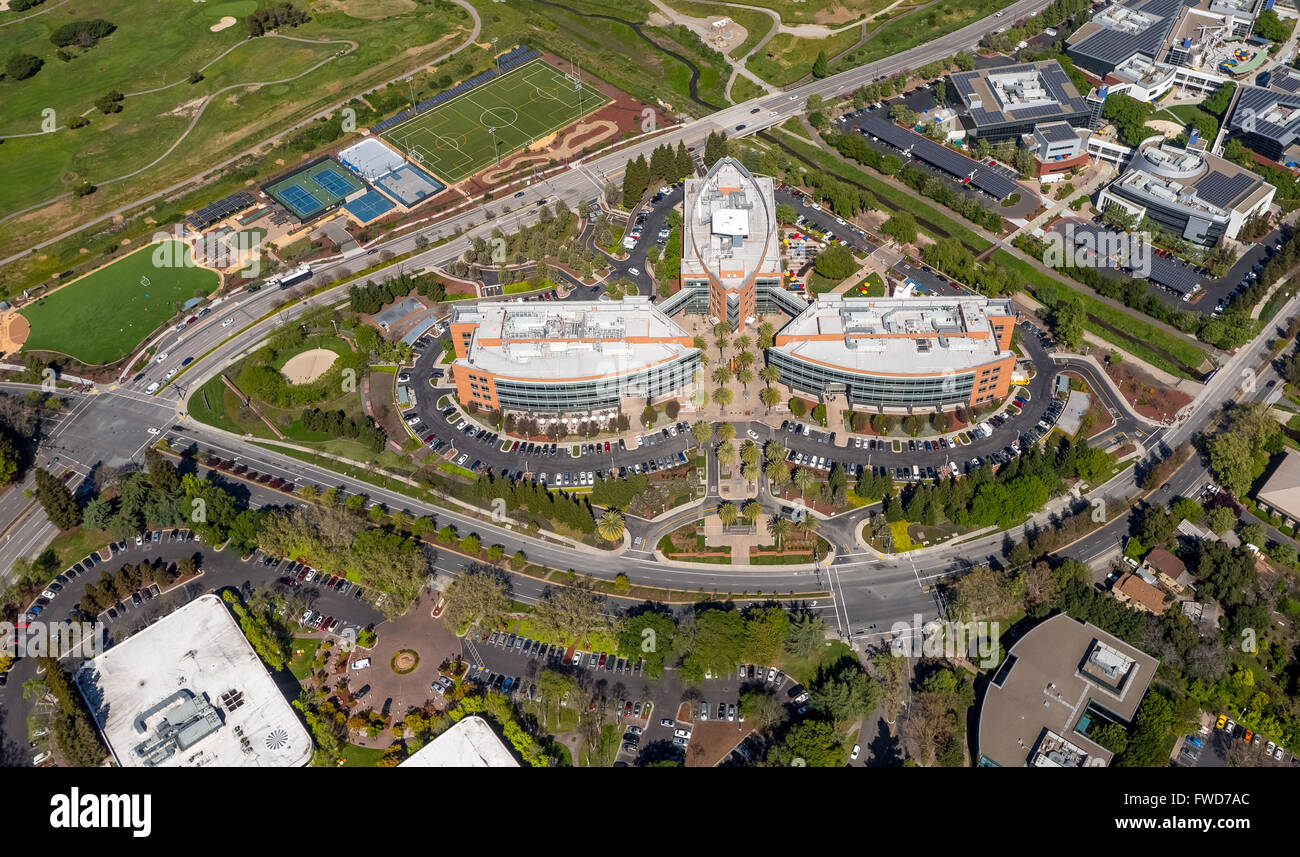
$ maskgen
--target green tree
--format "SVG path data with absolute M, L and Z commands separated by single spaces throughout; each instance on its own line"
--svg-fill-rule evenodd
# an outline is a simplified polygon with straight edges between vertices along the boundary
M 596 524 L 598 534 L 607 541 L 613 542 L 622 540 L 626 528 L 626 524 L 623 514 L 616 509 L 609 509 L 601 515 Z
M 820 51 L 817 56 L 812 66 L 811 72 L 814 77 L 820 79 L 829 76 L 829 66 L 825 51 Z
M 62 480 L 54 476 L 43 468 L 37 468 L 34 478 L 38 499 L 51 523 L 61 530 L 70 530 L 80 525 L 82 520 L 81 511 L 74 497 Z

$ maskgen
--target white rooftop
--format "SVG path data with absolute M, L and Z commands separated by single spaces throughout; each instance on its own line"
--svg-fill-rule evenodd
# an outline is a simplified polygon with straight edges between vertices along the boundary
M 848 298 L 825 294 L 779 332 L 779 341 L 791 336 L 797 340 L 776 346 L 791 355 L 862 372 L 888 372 L 898 374 L 930 374 L 947 369 L 958 371 L 983 365 L 1008 353 L 1000 350 L 989 316 L 1015 316 L 1009 301 L 974 298 Z
M 518 763 L 501 740 L 496 735 L 486 721 L 477 716 L 467 716 L 416 752 L 398 766 L 421 767 L 453 767 L 470 768 L 493 767 L 520 767 Z
M 677 342 L 635 341 L 677 338 L 689 341 L 691 335 L 661 312 L 643 295 L 617 301 L 565 302 L 553 306 L 543 303 L 488 303 L 454 310 L 452 323 L 479 323 L 467 357 L 456 360 L 454 365 L 507 377 L 531 380 L 561 380 L 628 373 L 678 357 L 692 350 Z
M 771 177 L 751 175 L 740 162 L 728 157 L 718 160 L 703 178 L 687 178 L 684 189 L 682 273 L 684 277 L 704 277 L 706 272 L 729 286 L 742 284 L 758 273 L 780 276 L 780 251 L 776 233 L 774 186 Z
M 313 752 L 311 738 L 220 598 L 208 593 L 84 664 L 75 678 L 118 764 L 123 767 L 286 767 L 305 765 Z

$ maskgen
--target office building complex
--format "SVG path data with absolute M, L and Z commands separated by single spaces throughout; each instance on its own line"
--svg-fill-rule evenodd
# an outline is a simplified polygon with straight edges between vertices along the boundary
M 780 287 L 782 272 L 775 209 L 774 187 L 771 178 L 753 176 L 739 161 L 726 156 L 716 162 L 703 178 L 688 178 L 685 183 L 681 270 L 682 290 L 701 300 L 707 295 L 708 315 L 727 322 L 736 331 L 759 314 L 759 290 Z
M 1245 48 L 1235 40 L 1248 35 L 1262 0 L 1132 0 L 1114 4 L 1097 13 L 1067 40 L 1067 53 L 1078 67 L 1103 80 L 1109 93 L 1122 92 L 1142 101 L 1156 101 L 1175 87 L 1205 92 L 1216 90 L 1226 80 L 1255 71 L 1267 60 L 1267 52 L 1257 48 Z
M 83 665 L 76 675 L 77 684 L 119 767 L 278 767 L 306 765 L 313 750 L 311 738 L 226 607 L 217 595 L 207 594 L 196 599 Z
M 1277 189 L 1252 172 L 1201 150 L 1180 148 L 1162 140 L 1140 146 L 1122 176 L 1100 192 L 1097 206 L 1099 211 L 1116 204 L 1140 218 L 1147 217 L 1168 231 L 1201 246 L 1212 246 L 1221 238 L 1235 239 L 1244 223 L 1250 218 L 1267 212 Z
M 1227 127 L 1230 133 L 1240 138 L 1245 145 L 1264 156 L 1285 163 L 1300 163 L 1300 70 L 1279 66 L 1270 71 L 1268 87 L 1248 86 L 1242 88 Z
M 1032 133 L 1037 126 L 1048 123 L 1063 123 L 1084 129 L 1089 123 L 1089 107 L 1059 64 L 1054 59 L 1003 67 L 955 73 L 951 77 L 954 91 L 962 103 L 961 118 L 970 135 L 994 143 Z
M 621 301 L 546 303 L 491 303 L 455 308 L 448 325 L 456 356 L 451 367 L 459 401 L 489 410 L 557 415 L 589 414 L 597 410 L 617 411 L 630 399 L 643 406 L 646 401 L 689 394 L 701 357 L 693 345 L 693 337 L 642 297 L 628 297 Z
M 1109 765 L 1113 754 L 1088 736 L 1105 723 L 1126 726 L 1132 719 L 1156 671 L 1158 661 L 1099 628 L 1060 613 L 1034 627 L 1014 644 L 991 680 L 980 708 L 978 730 L 978 765 L 982 767 L 1103 767 Z
M 1009 301 L 974 298 L 852 298 L 824 295 L 778 333 L 768 361 L 781 371 L 781 381 L 793 390 L 816 396 L 842 394 L 853 407 L 891 411 L 984 405 L 1007 395 L 1016 357 L 1009 351 L 1016 315 Z

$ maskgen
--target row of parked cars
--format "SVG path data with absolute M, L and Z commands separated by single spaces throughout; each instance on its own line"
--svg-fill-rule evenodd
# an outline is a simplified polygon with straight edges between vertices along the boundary
M 1238 738 L 1253 747 L 1259 748 L 1263 741 L 1262 736 L 1245 727 L 1240 726 L 1233 720 L 1226 715 L 1220 715 L 1216 723 L 1216 730 L 1222 730 L 1224 735 L 1231 739 Z M 1270 739 L 1264 747 L 1264 755 L 1281 762 L 1285 756 L 1285 750 Z M 1202 743 L 1192 735 L 1188 740 L 1193 742 L 1193 745 L 1199 747 Z M 1293 764 L 1297 761 L 1293 756 Z
M 293 491 L 295 487 L 294 482 L 282 478 L 250 469 L 247 465 L 215 456 L 209 455 L 203 459 L 202 463 L 206 468 L 228 474 L 249 482 L 254 482 L 278 490 Z
M 105 550 L 111 557 L 130 549 L 130 540 L 111 542 L 104 550 L 90 554 L 55 577 L 32 603 L 20 618 L 20 627 L 24 627 L 43 613 L 74 579 L 90 570 L 103 561 L 102 556 Z M 155 544 L 194 541 L 201 542 L 201 536 L 187 529 L 173 529 L 164 531 L 146 531 L 137 535 L 134 540 L 135 546 L 148 548 Z M 136 607 L 159 593 L 154 586 L 151 592 L 139 591 L 118 605 L 124 613 L 132 602 Z M 66 616 L 70 621 L 80 614 L 74 607 Z M 110 608 L 109 619 L 116 619 L 119 612 Z

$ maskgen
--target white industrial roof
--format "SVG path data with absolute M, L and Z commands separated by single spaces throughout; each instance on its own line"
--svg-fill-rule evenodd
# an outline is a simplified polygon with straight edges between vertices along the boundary
M 467 716 L 408 758 L 399 766 L 420 767 L 520 767 L 505 745 L 496 735 L 488 723 L 478 716 Z
M 118 764 L 124 767 L 285 767 L 306 765 L 313 750 L 310 736 L 219 597 L 209 594 L 196 599 L 83 665 L 77 674 L 77 682 Z M 159 737 L 169 719 L 178 727 L 197 709 L 208 714 L 182 735 L 175 752 L 168 752 L 169 743 Z M 152 766 L 137 748 L 145 745 L 157 751 Z

